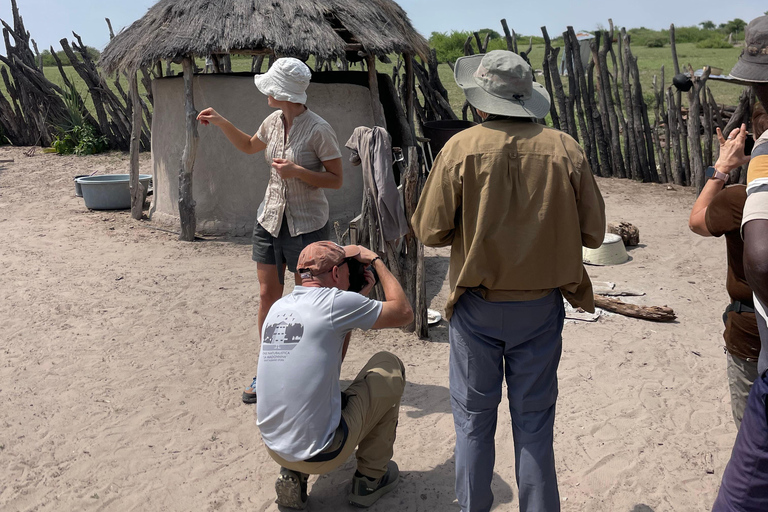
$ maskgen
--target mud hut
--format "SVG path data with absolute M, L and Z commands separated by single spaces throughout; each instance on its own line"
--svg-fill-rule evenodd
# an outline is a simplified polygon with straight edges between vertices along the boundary
M 393 137 L 393 145 L 402 147 L 406 156 L 406 214 L 418 199 L 418 166 L 413 125 L 414 91 L 413 58 L 418 55 L 425 60 L 429 50 L 425 39 L 415 31 L 403 9 L 392 0 L 217 0 L 160 0 L 144 16 L 116 35 L 101 54 L 100 64 L 107 73 L 128 73 L 134 104 L 139 104 L 136 73 L 150 69 L 162 75 L 161 61 L 183 63 L 183 77 L 156 78 L 151 82 L 155 109 L 152 118 L 152 161 L 155 191 L 151 213 L 153 219 L 181 224 L 181 240 L 193 241 L 196 233 L 225 233 L 243 235 L 251 231 L 269 176 L 269 168 L 261 155 L 247 156 L 233 149 L 218 130 L 199 130 L 195 118 L 198 110 L 211 105 L 244 131 L 254 134 L 261 121 L 271 112 L 264 97 L 254 87 L 251 74 L 194 74 L 194 59 L 212 56 L 215 65 L 227 61 L 229 54 L 253 55 L 260 71 L 262 59 L 289 56 L 306 60 L 314 56 L 315 70 L 308 92 L 308 106 L 332 125 L 343 149 L 344 185 L 339 191 L 327 191 L 331 220 L 344 225 L 360 212 L 363 195 L 362 177 L 359 168 L 353 168 L 343 145 L 356 126 L 385 126 Z M 401 99 L 388 76 L 376 73 L 376 60 L 386 61 L 393 52 L 404 57 L 406 76 Z M 136 219 L 141 217 L 138 156 L 132 158 L 131 185 Z M 414 259 L 404 264 L 403 275 L 424 275 Z M 364 62 L 366 72 L 347 71 L 349 62 Z M 343 71 L 320 71 L 332 61 L 340 61 Z M 141 127 L 141 110 L 135 108 L 134 133 Z M 424 301 L 416 300 L 418 316 L 426 317 Z M 421 253 L 421 249 L 409 248 L 409 259 Z M 137 154 L 137 145 L 132 144 L 132 154 Z

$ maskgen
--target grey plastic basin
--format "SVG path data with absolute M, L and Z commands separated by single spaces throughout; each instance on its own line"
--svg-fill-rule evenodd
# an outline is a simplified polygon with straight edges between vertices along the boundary
M 90 209 L 104 210 L 119 209 L 127 209 L 131 207 L 131 200 L 129 184 L 129 174 L 113 174 L 105 175 L 84 177 L 76 179 L 76 183 L 80 185 L 85 203 L 86 207 Z M 144 199 L 146 199 L 146 193 L 153 175 L 145 174 L 139 174 L 139 180 L 144 186 Z

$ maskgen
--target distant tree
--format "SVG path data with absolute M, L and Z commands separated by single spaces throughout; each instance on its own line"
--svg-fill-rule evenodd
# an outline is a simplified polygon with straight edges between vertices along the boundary
M 705 30 L 711 30 L 715 29 L 716 26 L 712 21 L 709 20 L 701 22 L 698 24 Z
M 735 19 L 728 21 L 723 27 L 727 33 L 737 33 L 743 31 L 747 24 L 745 21 L 739 18 L 735 18 Z
M 501 38 L 500 34 L 496 31 L 492 29 L 486 28 L 484 28 L 477 31 L 481 36 L 483 38 L 488 34 L 492 35 L 491 36 L 491 40 Z

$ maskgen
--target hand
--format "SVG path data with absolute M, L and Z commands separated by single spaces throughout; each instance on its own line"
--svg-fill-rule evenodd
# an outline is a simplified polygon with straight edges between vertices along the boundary
M 203 125 L 213 124 L 215 126 L 219 126 L 226 120 L 212 108 L 208 107 L 200 112 L 197 117 L 197 118 L 201 123 Z
M 355 258 L 362 263 L 369 266 L 373 259 L 374 259 L 380 256 L 373 251 L 361 245 L 358 245 L 360 252 Z
M 366 284 L 359 293 L 362 295 L 367 297 L 374 286 L 376 282 L 375 277 L 373 273 L 370 269 L 366 269 L 364 273 Z
M 273 158 L 272 166 L 278 174 L 282 179 L 296 178 L 299 177 L 301 171 L 301 167 L 289 160 L 281 158 Z
M 717 129 L 717 135 L 720 145 L 720 150 L 717 162 L 713 165 L 717 170 L 726 174 L 738 167 L 749 163 L 750 157 L 744 154 L 744 149 L 747 133 L 746 125 L 742 124 L 740 128 L 732 131 L 726 141 L 719 127 Z

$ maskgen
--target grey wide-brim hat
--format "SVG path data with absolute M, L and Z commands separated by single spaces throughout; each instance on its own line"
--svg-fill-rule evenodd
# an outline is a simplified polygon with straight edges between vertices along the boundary
M 254 76 L 254 82 L 259 91 L 280 101 L 286 101 L 294 103 L 305 104 L 307 100 L 306 90 L 311 80 L 311 70 L 301 61 L 295 58 L 285 57 L 275 61 L 266 73 Z
M 469 103 L 475 108 L 490 114 L 540 119 L 545 117 L 550 107 L 550 96 L 542 85 L 534 82 L 531 67 L 523 58 L 512 52 L 501 50 L 496 50 L 483 54 L 458 58 L 453 69 L 456 83 L 462 88 Z
M 745 30 L 745 46 L 737 62 L 731 71 L 729 75 L 741 83 L 747 85 L 754 83 L 768 83 L 768 16 L 761 16 L 751 21 L 747 26 Z

